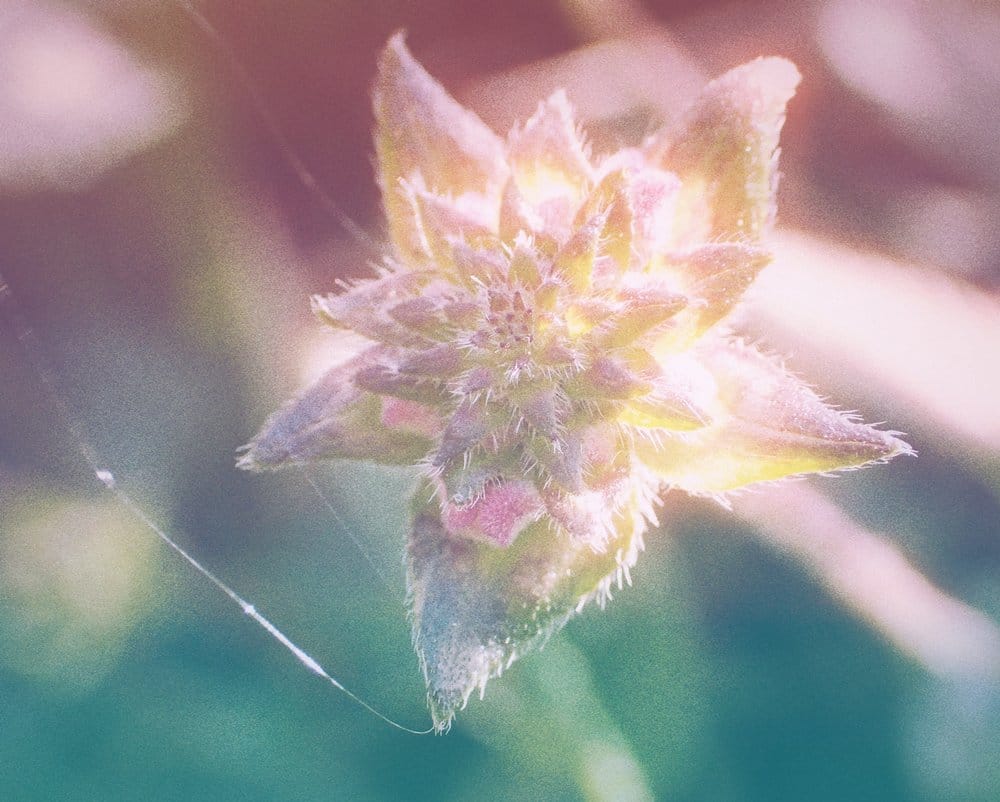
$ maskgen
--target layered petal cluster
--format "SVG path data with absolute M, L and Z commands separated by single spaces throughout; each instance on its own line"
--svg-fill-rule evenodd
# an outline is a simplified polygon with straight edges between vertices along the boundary
M 904 442 L 832 409 L 774 359 L 732 337 L 720 324 L 770 258 L 763 241 L 773 218 L 778 135 L 799 76 L 793 64 L 775 57 L 751 62 L 712 82 L 678 125 L 637 147 L 599 156 L 591 154 L 562 91 L 541 103 L 533 116 L 502 139 L 456 101 L 415 62 L 397 35 L 383 53 L 375 94 L 377 165 L 393 250 L 378 275 L 312 302 L 319 319 L 367 344 L 270 419 L 239 462 L 258 471 L 333 457 L 420 466 L 407 552 L 409 593 L 415 640 L 436 725 L 443 730 L 472 692 L 542 641 L 592 598 L 602 603 L 635 562 L 658 497 L 669 487 L 713 496 L 760 481 L 863 465 L 908 451 Z

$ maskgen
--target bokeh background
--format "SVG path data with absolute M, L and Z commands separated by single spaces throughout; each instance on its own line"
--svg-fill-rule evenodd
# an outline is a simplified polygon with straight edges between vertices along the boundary
M 995 3 L 837 0 L 738 3 L 613 0 L 207 2 L 197 7 L 218 31 L 209 36 L 173 2 L 3 0 L 0 10 L 0 266 L 17 299 L 0 310 L 0 796 L 6 800 L 482 800 L 995 800 L 1000 792 L 1000 209 L 1000 9 Z M 404 723 L 424 727 L 423 689 L 403 610 L 404 473 L 336 463 L 313 474 L 329 507 L 299 473 L 252 477 L 233 470 L 233 454 L 276 406 L 322 369 L 328 342 L 308 314 L 307 295 L 368 271 L 373 258 L 293 169 L 289 155 L 307 165 L 318 187 L 378 242 L 382 225 L 371 165 L 369 90 L 379 47 L 399 27 L 424 65 L 501 133 L 555 87 L 566 86 L 598 149 L 634 141 L 676 115 L 704 80 L 757 55 L 782 54 L 797 62 L 805 77 L 784 129 L 777 257 L 736 322 L 841 404 L 907 432 L 920 458 L 742 496 L 731 509 L 671 495 L 633 578 L 604 612 L 592 609 L 473 701 L 446 738 L 396 732 L 315 678 L 153 537 L 94 480 L 17 334 L 16 315 L 30 324 L 75 418 L 127 490 L 205 564 L 244 594 L 348 687 Z

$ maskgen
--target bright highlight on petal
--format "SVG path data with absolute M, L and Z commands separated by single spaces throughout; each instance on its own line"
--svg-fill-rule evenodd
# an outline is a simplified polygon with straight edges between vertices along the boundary
M 312 302 L 321 321 L 371 343 L 271 418 L 240 460 L 241 467 L 262 470 L 332 457 L 418 465 L 424 475 L 413 499 L 413 523 L 408 542 L 408 581 L 415 646 L 424 672 L 435 726 L 444 731 L 472 693 L 549 636 L 592 599 L 604 603 L 612 586 L 627 581 L 660 494 L 672 487 L 713 496 L 756 482 L 865 465 L 911 451 L 905 443 L 828 406 L 777 361 L 734 338 L 720 325 L 770 259 L 764 238 L 773 218 L 778 136 L 799 76 L 793 64 L 778 58 L 758 59 L 711 82 L 676 129 L 653 136 L 643 147 L 592 156 L 563 92 L 541 103 L 535 115 L 503 140 L 455 101 L 417 64 L 398 35 L 385 47 L 375 91 L 377 165 L 394 253 L 378 276 Z

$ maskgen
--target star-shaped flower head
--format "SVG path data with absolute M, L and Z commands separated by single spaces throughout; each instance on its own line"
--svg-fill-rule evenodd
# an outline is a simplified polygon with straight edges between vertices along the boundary
M 638 147 L 598 156 L 591 154 L 562 91 L 541 102 L 535 114 L 502 140 L 418 66 L 397 35 L 383 52 L 375 92 L 377 166 L 392 247 L 379 275 L 312 302 L 319 319 L 368 343 L 268 421 L 239 463 L 257 470 L 338 458 L 420 466 L 407 549 L 409 596 L 415 646 L 424 672 L 435 725 L 443 730 L 473 692 L 559 628 L 591 599 L 603 604 L 612 586 L 628 579 L 660 495 L 670 488 L 717 496 L 755 482 L 858 466 L 909 451 L 906 443 L 830 408 L 774 359 L 735 338 L 719 325 L 770 258 L 763 241 L 773 219 L 778 135 L 799 76 L 793 64 L 778 58 L 757 59 L 711 82 L 678 125 Z

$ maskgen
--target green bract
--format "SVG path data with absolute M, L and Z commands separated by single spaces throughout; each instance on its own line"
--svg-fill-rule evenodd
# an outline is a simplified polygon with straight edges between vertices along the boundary
M 591 599 L 603 603 L 611 586 L 628 579 L 661 494 L 670 486 L 701 494 L 718 494 L 756 482 L 862 465 L 909 451 L 906 443 L 831 409 L 775 360 L 734 338 L 718 325 L 770 258 L 763 240 L 773 219 L 778 135 L 799 76 L 793 64 L 774 57 L 751 62 L 710 83 L 676 129 L 654 135 L 644 146 L 592 157 L 561 91 L 540 104 L 534 116 L 502 139 L 456 102 L 415 62 L 397 35 L 383 53 L 375 94 L 377 166 L 393 249 L 378 276 L 312 302 L 322 322 L 363 337 L 368 344 L 271 418 L 240 459 L 240 467 L 261 470 L 334 458 L 420 465 L 422 477 L 414 495 L 408 547 L 408 586 L 415 645 L 425 674 L 435 725 L 444 730 L 471 693 L 545 639 Z

